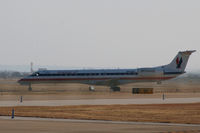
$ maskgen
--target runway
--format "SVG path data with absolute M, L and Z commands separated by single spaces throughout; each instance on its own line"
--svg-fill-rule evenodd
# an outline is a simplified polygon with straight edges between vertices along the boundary
M 19 106 L 55 106 L 80 105 L 114 105 L 119 104 L 123 105 L 128 104 L 166 104 L 185 103 L 198 103 L 200 102 L 200 98 L 198 97 L 194 98 L 168 98 L 163 100 L 162 98 L 153 98 L 135 99 L 90 99 L 72 100 L 31 100 L 28 101 L 24 100 L 23 102 L 17 101 L 0 101 L 0 107 Z
M 138 125 L 153 125 L 168 126 L 172 126 L 189 127 L 200 127 L 200 125 L 198 124 L 186 124 L 170 123 L 162 123 L 146 122 L 137 122 L 121 121 L 113 121 L 97 120 L 86 120 L 70 119 L 61 119 L 49 118 L 45 118 L 29 117 L 16 117 L 13 119 L 18 120 L 24 120 L 41 121 L 54 121 L 65 122 L 82 123 L 95 123 L 112 124 L 121 124 Z M 0 116 L 0 119 L 3 119 L 8 120 L 12 118 L 9 116 Z
M 173 132 L 177 133 L 182 132 L 189 133 L 191 132 L 200 133 L 200 126 L 195 124 L 184 124 L 166 123 L 162 123 L 140 122 L 129 122 L 113 121 L 91 120 L 85 120 L 63 119 L 53 119 L 45 118 L 23 117 L 15 117 L 12 121 L 10 117 L 1 116 L 0 119 L 0 127 L 2 132 L 13 133 L 11 132 L 20 133 L 24 133 L 28 131 L 30 133 L 35 133 L 33 132 L 42 133 L 46 132 L 51 133 L 56 133 L 54 132 L 66 133 L 64 132 L 73 133 L 81 133 L 79 132 L 86 133 L 105 133 L 109 132 L 114 133 L 122 133 L 120 132 L 127 133 L 137 132 L 144 133 L 148 132 L 151 133 L 164 133 Z

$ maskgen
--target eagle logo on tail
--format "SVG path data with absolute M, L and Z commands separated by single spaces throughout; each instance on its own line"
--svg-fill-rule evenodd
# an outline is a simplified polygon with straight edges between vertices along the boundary
M 181 56 L 180 60 L 178 56 L 176 60 L 176 66 L 177 64 L 176 68 L 181 68 L 181 65 L 183 61 Z

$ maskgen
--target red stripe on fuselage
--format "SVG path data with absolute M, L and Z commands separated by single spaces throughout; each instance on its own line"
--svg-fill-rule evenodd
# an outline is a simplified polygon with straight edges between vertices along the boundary
M 112 79 L 117 80 L 165 80 L 169 79 L 174 78 L 174 76 L 172 77 L 134 77 L 136 78 L 130 77 L 114 78 L 40 78 L 26 79 L 22 79 L 19 81 L 58 81 L 73 80 L 71 81 L 76 80 L 114 80 Z

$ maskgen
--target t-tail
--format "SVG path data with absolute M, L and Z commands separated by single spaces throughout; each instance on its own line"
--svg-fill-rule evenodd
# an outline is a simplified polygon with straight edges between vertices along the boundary
M 191 50 L 187 51 L 182 51 L 178 52 L 178 53 L 175 58 L 174 58 L 170 64 L 164 66 L 164 72 L 167 72 L 165 73 L 169 72 L 180 73 L 184 73 L 185 71 L 186 66 L 189 58 L 192 53 L 196 51 L 197 50 Z

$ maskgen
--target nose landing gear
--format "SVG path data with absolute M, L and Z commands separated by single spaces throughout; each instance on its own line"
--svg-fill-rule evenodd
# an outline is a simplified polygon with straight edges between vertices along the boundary
M 28 91 L 32 91 L 31 83 L 30 85 L 29 83 Z

